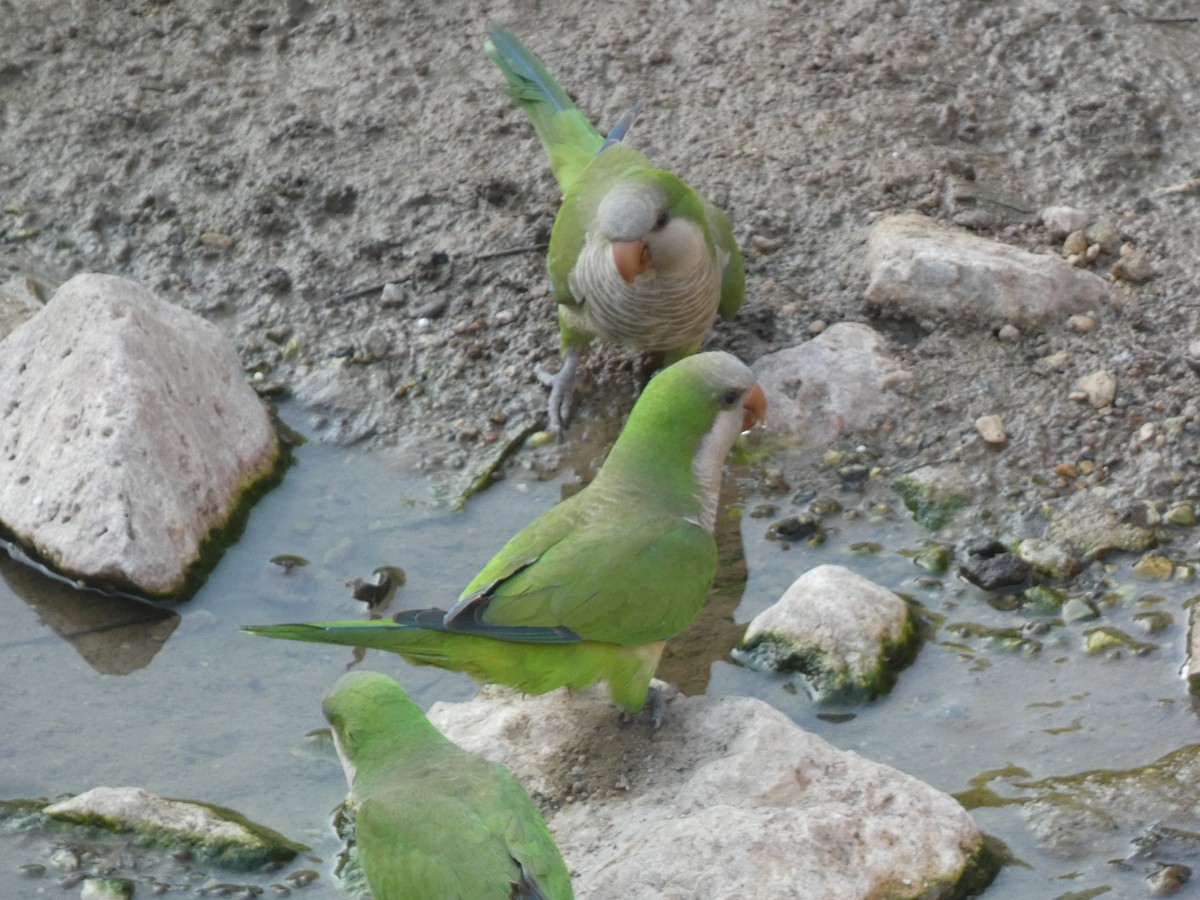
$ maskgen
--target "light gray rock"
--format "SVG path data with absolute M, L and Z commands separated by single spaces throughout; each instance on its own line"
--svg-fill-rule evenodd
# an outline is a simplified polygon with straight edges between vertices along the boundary
M 1092 217 L 1088 211 L 1076 207 L 1066 206 L 1053 206 L 1044 209 L 1041 216 L 1043 224 L 1051 234 L 1057 237 L 1064 237 L 1072 233 L 1081 231 L 1091 224 Z
M 198 859 L 236 869 L 253 869 L 270 862 L 287 862 L 309 847 L 291 841 L 274 831 L 249 821 L 236 812 L 216 806 L 190 801 L 164 798 L 137 787 L 98 787 L 64 801 L 45 806 L 44 813 L 59 822 L 106 829 L 119 834 L 132 833 L 138 841 L 150 845 L 188 851 Z
M 1107 370 L 1099 370 L 1079 378 L 1076 383 L 1076 389 L 1084 394 L 1090 405 L 1097 409 L 1109 406 L 1114 402 L 1117 388 L 1115 376 Z
M 0 338 L 1 340 L 42 309 L 43 305 L 37 294 L 33 280 L 21 275 L 13 275 L 0 285 Z
M 1057 542 L 1035 537 L 1022 539 L 1016 550 L 1017 556 L 1030 565 L 1040 574 L 1059 581 L 1063 581 L 1076 575 L 1081 571 L 1082 565 L 1068 542 Z
M 1200 604 L 1193 604 L 1189 610 L 1189 624 L 1187 641 L 1188 645 L 1187 659 L 1184 672 L 1190 695 L 1200 695 Z
M 871 277 L 864 296 L 867 305 L 890 315 L 921 321 L 933 321 L 987 328 L 1010 324 L 1026 329 L 1037 329 L 1051 321 L 1106 305 L 1109 288 L 1104 280 L 1053 255 L 1040 255 L 951 228 L 913 213 L 884 219 L 871 230 L 866 261 Z
M 901 398 L 893 391 L 911 378 L 900 364 L 889 356 L 884 338 L 868 326 L 856 323 L 837 323 L 812 340 L 760 358 L 753 367 L 768 400 L 767 427 L 773 431 L 797 436 L 805 444 L 818 446 L 829 443 L 839 435 L 852 433 L 872 427 L 881 419 L 896 415 Z
M 777 602 L 752 619 L 745 633 L 738 654 L 756 665 L 777 670 L 803 672 L 819 696 L 843 695 L 875 697 L 887 691 L 892 659 L 909 656 L 914 634 L 906 603 L 896 594 L 845 567 L 827 564 L 815 567 L 798 578 Z
M 576 897 L 671 900 L 736 897 L 806 898 L 933 897 L 965 878 L 979 878 L 982 838 L 970 815 L 950 797 L 898 771 L 835 748 L 760 700 L 738 697 L 676 697 L 669 706 L 664 727 L 657 732 L 642 720 L 623 727 L 603 693 L 570 694 L 562 690 L 535 698 L 492 687 L 467 704 L 435 703 L 428 717 L 458 745 L 506 765 L 547 807 L 547 822 L 571 871 Z
M 1071 494 L 1053 514 L 1046 536 L 1052 541 L 1069 543 L 1084 560 L 1096 559 L 1114 551 L 1142 552 L 1156 545 L 1157 539 L 1153 528 L 1148 521 L 1148 513 L 1145 505 L 1122 496 L 1112 489 L 1104 486 L 1098 486 Z
M 236 352 L 216 327 L 187 311 L 160 300 L 137 283 L 107 275 L 79 275 L 63 285 L 44 309 L 0 344 L 0 519 L 20 540 L 68 575 L 163 596 L 181 590 L 208 534 L 226 523 L 250 487 L 274 471 L 281 450 L 268 411 L 247 384 Z

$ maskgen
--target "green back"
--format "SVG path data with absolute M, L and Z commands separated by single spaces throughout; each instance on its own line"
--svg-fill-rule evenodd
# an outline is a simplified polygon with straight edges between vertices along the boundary
M 460 749 L 437 731 L 394 680 L 378 673 L 358 672 L 341 678 L 325 699 L 325 711 L 346 755 L 356 767 L 353 788 L 357 804 L 355 831 L 360 863 L 376 900 L 410 897 L 510 898 L 526 872 L 545 897 L 571 898 L 570 878 L 555 844 L 527 793 L 505 768 Z

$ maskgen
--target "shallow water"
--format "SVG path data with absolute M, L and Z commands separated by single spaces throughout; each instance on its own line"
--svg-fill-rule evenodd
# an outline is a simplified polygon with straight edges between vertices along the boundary
M 192 600 L 174 607 L 180 618 L 149 616 L 139 606 L 77 594 L 10 563 L 0 566 L 0 601 L 7 626 L 0 642 L 0 718 L 0 798 L 50 797 L 102 785 L 137 785 L 158 793 L 224 805 L 312 847 L 312 855 L 273 875 L 190 871 L 183 863 L 167 863 L 153 875 L 168 884 L 195 887 L 213 880 L 264 885 L 283 882 L 297 869 L 313 869 L 321 877 L 292 894 L 315 899 L 340 896 L 330 871 L 340 845 L 331 830 L 331 811 L 346 793 L 342 773 L 327 743 L 305 735 L 321 725 L 320 695 L 355 658 L 351 649 L 252 638 L 235 631 L 238 625 L 358 617 L 365 613 L 344 583 L 388 564 L 408 573 L 392 608 L 447 603 L 509 535 L 558 500 L 575 473 L 544 482 L 516 471 L 455 513 L 432 501 L 427 478 L 403 470 L 393 457 L 308 443 L 283 483 L 256 506 L 244 534 Z M 948 574 L 932 580 L 899 551 L 916 549 L 926 537 L 900 513 L 881 523 L 835 516 L 825 544 L 785 548 L 764 536 L 774 517 L 741 517 L 741 535 L 749 577 L 734 619 L 743 626 L 804 571 L 821 562 L 839 562 L 913 599 L 944 619 L 889 696 L 870 705 L 832 709 L 816 705 L 794 678 L 754 672 L 730 662 L 722 645 L 698 656 L 700 669 L 671 676 L 714 693 L 761 696 L 837 746 L 896 767 L 949 793 L 965 792 L 980 773 L 1015 767 L 1028 774 L 1002 777 L 989 785 L 1004 798 L 1029 796 L 1016 783 L 1096 769 L 1136 768 L 1200 739 L 1195 716 L 1179 672 L 1187 629 L 1181 601 L 1197 591 L 1194 584 L 1137 582 L 1122 562 L 1108 574 L 1115 584 L 1133 587 L 1107 618 L 1159 649 L 1118 659 L 1086 656 L 1079 643 L 1086 624 L 1069 625 L 1039 636 L 1045 646 L 1033 656 L 951 634 L 949 624 L 968 621 L 1004 628 L 1022 622 L 1022 614 L 991 609 L 983 593 Z M 1109 861 L 1128 856 L 1143 823 L 1118 821 L 1103 840 L 1068 858 L 1051 855 L 1037 843 L 1019 805 L 992 805 L 972 810 L 980 826 L 1006 843 L 1022 864 L 1006 868 L 986 896 L 998 898 L 1088 896 L 1107 886 L 1113 896 L 1142 896 L 1150 861 L 1124 870 Z M 410 666 L 394 655 L 368 650 L 361 665 L 395 675 L 422 705 L 470 697 L 476 687 L 466 676 Z M 45 843 L 0 838 L 0 897 L 78 896 L 78 888 L 59 888 L 53 871 L 38 879 L 20 875 L 21 864 L 50 861 Z M 1176 624 L 1148 638 L 1130 627 L 1132 603 L 1145 594 L 1161 595 Z M 282 553 L 305 557 L 310 564 L 287 571 L 269 561 Z M 739 495 L 734 488 L 726 501 L 748 511 L 767 498 Z M 884 546 L 877 554 L 849 549 L 867 539 Z M 1200 821 L 1170 821 L 1169 826 L 1196 830 Z

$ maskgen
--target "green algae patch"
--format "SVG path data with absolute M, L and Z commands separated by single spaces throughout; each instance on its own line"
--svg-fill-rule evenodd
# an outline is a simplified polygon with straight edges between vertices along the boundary
M 966 493 L 942 485 L 937 482 L 908 475 L 895 480 L 891 486 L 912 515 L 915 522 L 930 531 L 937 531 L 951 522 L 958 511 L 968 505 L 969 497 Z
M 68 800 L 46 806 L 43 813 L 56 822 L 124 835 L 132 835 L 140 846 L 172 852 L 186 851 L 199 860 L 235 870 L 253 870 L 270 863 L 286 863 L 310 848 L 292 841 L 274 830 L 253 822 L 233 810 L 200 802 L 159 797 L 141 789 L 99 787 Z

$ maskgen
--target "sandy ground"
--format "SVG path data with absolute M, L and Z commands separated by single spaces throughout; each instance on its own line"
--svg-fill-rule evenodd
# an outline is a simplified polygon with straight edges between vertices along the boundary
M 1197 191 L 1160 192 L 1195 177 L 1200 145 L 1197 3 L 1159 4 L 1152 19 L 1137 8 L 1020 2 L 978 5 L 931 2 L 567 4 L 512 3 L 8 3 L 0 55 L 0 252 L 8 268 L 52 282 L 87 269 L 125 274 L 222 324 L 264 383 L 321 408 L 314 420 L 330 440 L 411 443 L 425 467 L 462 466 L 491 440 L 541 417 L 546 395 L 534 368 L 557 366 L 557 337 L 541 252 L 491 255 L 545 243 L 558 195 L 540 147 L 481 47 L 488 23 L 508 24 L 535 50 L 603 130 L 637 100 L 646 107 L 629 140 L 659 164 L 675 169 L 731 213 L 748 263 L 747 301 L 735 322 L 718 324 L 708 343 L 749 359 L 808 338 L 813 322 L 872 321 L 915 375 L 915 403 L 896 428 L 867 439 L 871 461 L 904 466 L 954 455 L 1038 500 L 1055 464 L 1096 459 L 1114 483 L 1146 498 L 1193 497 L 1196 375 L 1185 361 L 1200 315 Z M 1044 206 L 1082 206 L 1150 256 L 1156 276 L 1144 286 L 1114 285 L 1112 306 L 1094 311 L 1098 328 L 1082 335 L 1059 323 L 1009 344 L 987 329 L 925 330 L 915 323 L 870 320 L 862 301 L 866 231 L 883 215 L 915 208 L 1031 250 L 1059 245 L 1039 223 Z M 653 363 L 598 346 L 576 422 L 620 415 Z M 1118 403 L 1103 414 L 1068 398 L 1074 378 L 1103 366 L 1118 377 Z M 1140 426 L 1173 417 L 1191 424 L 1154 453 L 1133 455 L 1128 445 Z M 1002 415 L 1011 438 L 1003 453 L 987 453 L 970 424 L 984 412 Z M 1066 367 L 1052 372 L 1032 362 L 1065 349 Z M 1109 254 L 1093 265 L 1104 276 L 1116 259 Z

